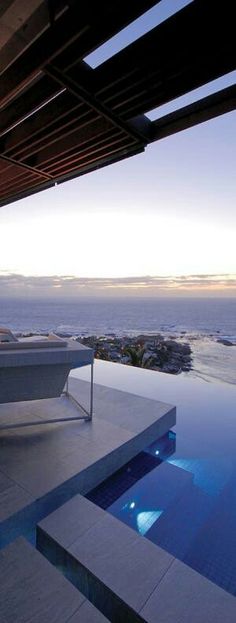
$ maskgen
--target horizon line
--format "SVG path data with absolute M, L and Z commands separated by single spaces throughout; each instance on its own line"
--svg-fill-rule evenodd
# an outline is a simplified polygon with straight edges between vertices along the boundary
M 236 295 L 236 273 L 216 273 L 176 275 L 150 275 L 127 277 L 80 277 L 73 275 L 27 275 L 5 270 L 0 271 L 0 281 L 1 295 L 5 294 L 9 296 L 10 291 L 14 295 L 21 293 L 36 295 L 62 294 L 67 295 L 98 295 L 107 296 L 122 294 L 132 296 L 136 295 L 147 296 L 147 295 L 172 296 L 188 294 L 193 295 L 218 294 L 223 294 Z

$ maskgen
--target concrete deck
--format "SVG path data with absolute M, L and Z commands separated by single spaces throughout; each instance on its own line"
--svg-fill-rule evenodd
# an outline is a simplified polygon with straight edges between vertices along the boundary
M 104 616 L 116 623 L 126 622 L 171 623 L 179 621 L 183 623 L 214 623 L 233 623 L 236 619 L 236 599 L 230 595 L 89 501 L 81 496 L 99 484 L 152 442 L 166 433 L 176 422 L 175 408 L 160 402 L 95 384 L 94 401 L 94 417 L 92 422 L 76 421 L 44 425 L 44 419 L 73 416 L 77 410 L 66 398 L 0 405 L 0 424 L 10 424 L 32 419 L 41 425 L 22 429 L 1 430 L 0 435 L 0 569 L 2 580 L 0 590 L 0 620 L 8 623 L 54 621 L 60 623 L 97 623 L 105 621 Z M 89 398 L 90 383 L 73 378 L 70 381 L 70 391 L 85 407 Z M 38 544 L 43 556 L 18 536 L 24 535 L 34 543 L 35 527 L 38 522 Z M 46 561 L 45 556 L 61 568 L 57 571 Z M 63 577 L 63 570 L 76 588 Z
M 196 572 L 147 539 L 141 536 L 117 519 L 88 500 L 78 495 L 39 524 L 37 531 L 37 547 L 53 563 L 61 566 L 71 578 L 74 584 L 114 623 L 171 623 L 175 622 L 188 623 L 223 623 L 236 623 L 236 599 L 231 595 Z
M 105 479 L 153 441 L 165 433 L 176 422 L 176 412 L 174 407 L 149 399 L 143 398 L 101 386 L 95 385 L 94 392 L 94 417 L 92 422 L 81 421 L 57 423 L 43 426 L 43 419 L 71 416 L 77 413 L 77 409 L 65 397 L 48 400 L 0 405 L 0 424 L 18 423 L 28 418 L 40 422 L 40 426 L 0 431 L 0 522 L 6 521 L 10 517 L 35 501 L 68 483 L 76 482 L 75 492 L 85 493 Z M 70 385 L 70 392 L 85 405 L 89 395 L 90 383 L 71 378 Z
M 0 552 L 1 581 L 0 586 L 0 621 L 6 623 L 27 623 L 31 622 L 38 623 L 106 623 L 107 619 L 76 589 L 38 552 L 23 539 L 17 539 L 15 542 Z
M 92 421 L 71 421 L 44 425 L 44 420 L 77 416 L 77 409 L 66 397 L 30 402 L 0 404 L 0 424 L 5 425 L 18 424 L 23 421 L 32 420 L 40 425 L 23 428 L 13 428 L 0 431 L 0 572 L 1 576 L 0 597 L 0 621 L 12 623 L 33 621 L 37 623 L 57 622 L 84 623 L 101 623 L 106 620 L 83 596 L 30 545 L 20 537 L 24 536 L 34 544 L 36 523 L 70 499 L 78 493 L 85 493 L 100 483 L 176 423 L 176 411 L 174 407 L 157 401 L 94 385 L 94 416 Z M 90 383 L 71 378 L 69 390 L 85 407 L 89 399 Z M 75 528 L 78 521 L 76 511 L 70 518 Z

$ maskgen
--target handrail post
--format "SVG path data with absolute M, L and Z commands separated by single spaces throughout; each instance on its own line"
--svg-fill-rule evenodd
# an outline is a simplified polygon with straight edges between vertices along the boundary
M 93 413 L 93 374 L 94 362 L 92 362 L 91 365 L 91 379 L 90 396 L 90 419 L 92 419 Z

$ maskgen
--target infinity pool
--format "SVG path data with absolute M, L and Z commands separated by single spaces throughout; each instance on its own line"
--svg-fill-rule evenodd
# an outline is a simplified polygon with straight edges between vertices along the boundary
M 209 383 L 182 375 L 178 377 L 142 370 L 103 363 L 96 369 L 96 382 L 155 398 L 177 405 L 177 424 L 174 430 L 152 444 L 104 483 L 90 493 L 88 497 L 144 536 L 160 546 L 223 588 L 236 595 L 236 412 L 236 387 L 222 383 Z

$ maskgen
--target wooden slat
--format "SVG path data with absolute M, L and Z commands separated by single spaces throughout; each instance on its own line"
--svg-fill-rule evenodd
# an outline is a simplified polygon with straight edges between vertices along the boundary
M 62 162 L 63 166 L 67 163 L 72 164 L 79 154 L 84 153 L 90 149 L 92 149 L 102 145 L 107 144 L 111 141 L 119 139 L 124 136 L 117 129 L 113 129 L 103 134 L 97 138 L 97 141 L 93 139 L 89 141 L 84 145 L 75 147 L 67 152 L 67 154 L 64 154 L 63 159 L 59 156 L 55 157 L 50 160 L 49 164 L 43 165 L 43 171 L 49 173 L 53 176 L 55 169 L 57 172 L 60 168 Z
M 45 127 L 42 123 L 41 129 L 34 133 L 28 132 L 28 136 L 27 140 L 21 141 L 15 145 L 13 140 L 13 148 L 7 149 L 8 145 L 7 141 L 2 152 L 9 157 L 19 158 L 20 160 L 39 151 L 59 139 L 72 133 L 81 127 L 89 123 L 98 117 L 95 113 L 84 106 L 82 111 L 82 105 L 80 108 L 80 115 L 75 113 L 79 112 L 79 107 L 75 107 L 72 111 L 50 123 Z
M 2 75 L 0 95 L 0 204 L 29 194 L 57 182 L 77 176 L 140 152 L 149 143 L 234 109 L 235 103 L 235 89 L 231 87 L 153 122 L 144 117 L 144 113 L 233 70 L 236 66 L 236 50 L 234 40 L 234 4 L 228 0 L 222 6 L 212 1 L 196 0 L 92 71 L 82 58 L 155 3 L 138 0 L 128 3 L 123 0 L 105 0 L 95 3 L 90 0 L 82 4 L 74 0 L 60 0 L 54 6 L 63 7 L 64 13 L 50 11 L 48 19 L 51 23 L 42 35 L 40 19 L 38 23 L 38 36 L 19 57 L 17 47 L 12 51 L 16 59 Z
M 76 167 L 80 166 L 92 161 L 96 156 L 96 159 L 102 155 L 106 154 L 109 155 L 109 154 L 119 150 L 125 146 L 129 147 L 134 143 L 127 137 L 116 136 L 118 137 L 111 138 L 109 141 L 107 139 L 97 143 L 97 145 L 93 144 L 93 146 L 83 150 L 79 150 L 72 158 L 71 156 L 59 161 L 56 165 L 52 165 L 46 169 L 55 176 L 67 171 L 72 171 Z
M 145 149 L 142 147 L 132 146 L 130 147 L 125 147 L 121 149 L 114 150 L 108 153 L 106 151 L 103 157 L 100 153 L 100 156 L 90 161 L 86 161 L 83 166 L 80 166 L 79 168 L 55 178 L 58 184 L 68 180 L 98 169 L 113 163 L 118 162 L 123 159 L 129 157 L 142 153 Z
M 9 132 L 12 127 L 22 122 L 22 120 L 42 106 L 53 97 L 60 93 L 62 89 L 59 85 L 54 83 L 48 76 L 42 76 L 40 80 L 28 89 L 15 101 L 5 109 L 0 111 L 0 137 L 6 133 Z
M 2 156 L 0 154 L 0 174 L 2 165 L 4 168 L 4 163 L 6 162 L 10 167 L 12 166 L 15 172 L 25 171 L 30 173 L 34 172 L 37 176 L 42 176 L 46 179 L 50 178 L 50 175 L 41 171 L 38 171 L 28 165 L 28 164 L 15 161 L 11 158 L 11 159 L 6 158 L 8 157 Z
M 65 154 L 75 147 L 82 146 L 92 139 L 93 140 L 100 136 L 101 137 L 108 131 L 113 129 L 113 126 L 106 120 L 98 118 L 91 122 L 86 123 L 75 132 L 66 135 L 60 139 L 52 142 L 49 146 L 42 148 L 41 151 L 37 151 L 36 156 L 35 166 L 42 168 L 44 166 L 54 158 L 63 158 L 64 154 Z M 32 156 L 30 155 L 29 157 L 24 159 L 24 162 L 29 163 Z
M 84 40 L 79 57 L 81 58 L 117 31 L 156 3 L 152 1 L 136 0 L 129 8 L 124 0 L 114 2 L 102 0 L 98 3 L 87 0 L 86 4 L 76 3 L 60 18 L 56 21 L 52 28 L 47 29 L 37 41 L 24 53 L 16 61 L 5 73 L 1 87 L 0 106 L 3 106 L 18 94 L 23 87 L 39 74 L 42 67 L 50 62 L 70 45 L 84 35 Z
M 0 197 L 0 207 L 1 207 L 13 202 L 32 195 L 40 191 L 51 187 L 55 185 L 55 183 L 60 184 L 75 178 L 111 164 L 113 164 L 129 157 L 142 153 L 145 149 L 142 147 L 135 147 L 129 149 L 125 148 L 114 153 L 101 157 L 97 160 L 91 163 L 88 163 L 78 170 L 76 168 L 72 171 L 54 178 L 54 180 L 49 180 L 45 181 L 33 188 L 30 187 L 22 192 L 17 192 Z
M 73 80 L 66 74 L 58 70 L 55 66 L 47 65 L 44 69 L 45 72 L 57 81 L 66 88 L 80 100 L 90 106 L 92 110 L 99 113 L 103 117 L 112 123 L 117 127 L 122 130 L 126 132 L 136 140 L 140 142 L 141 138 L 136 130 L 131 127 L 128 123 L 122 121 L 118 116 L 114 115 L 112 110 L 107 107 L 94 95 L 86 90 L 83 85 Z

